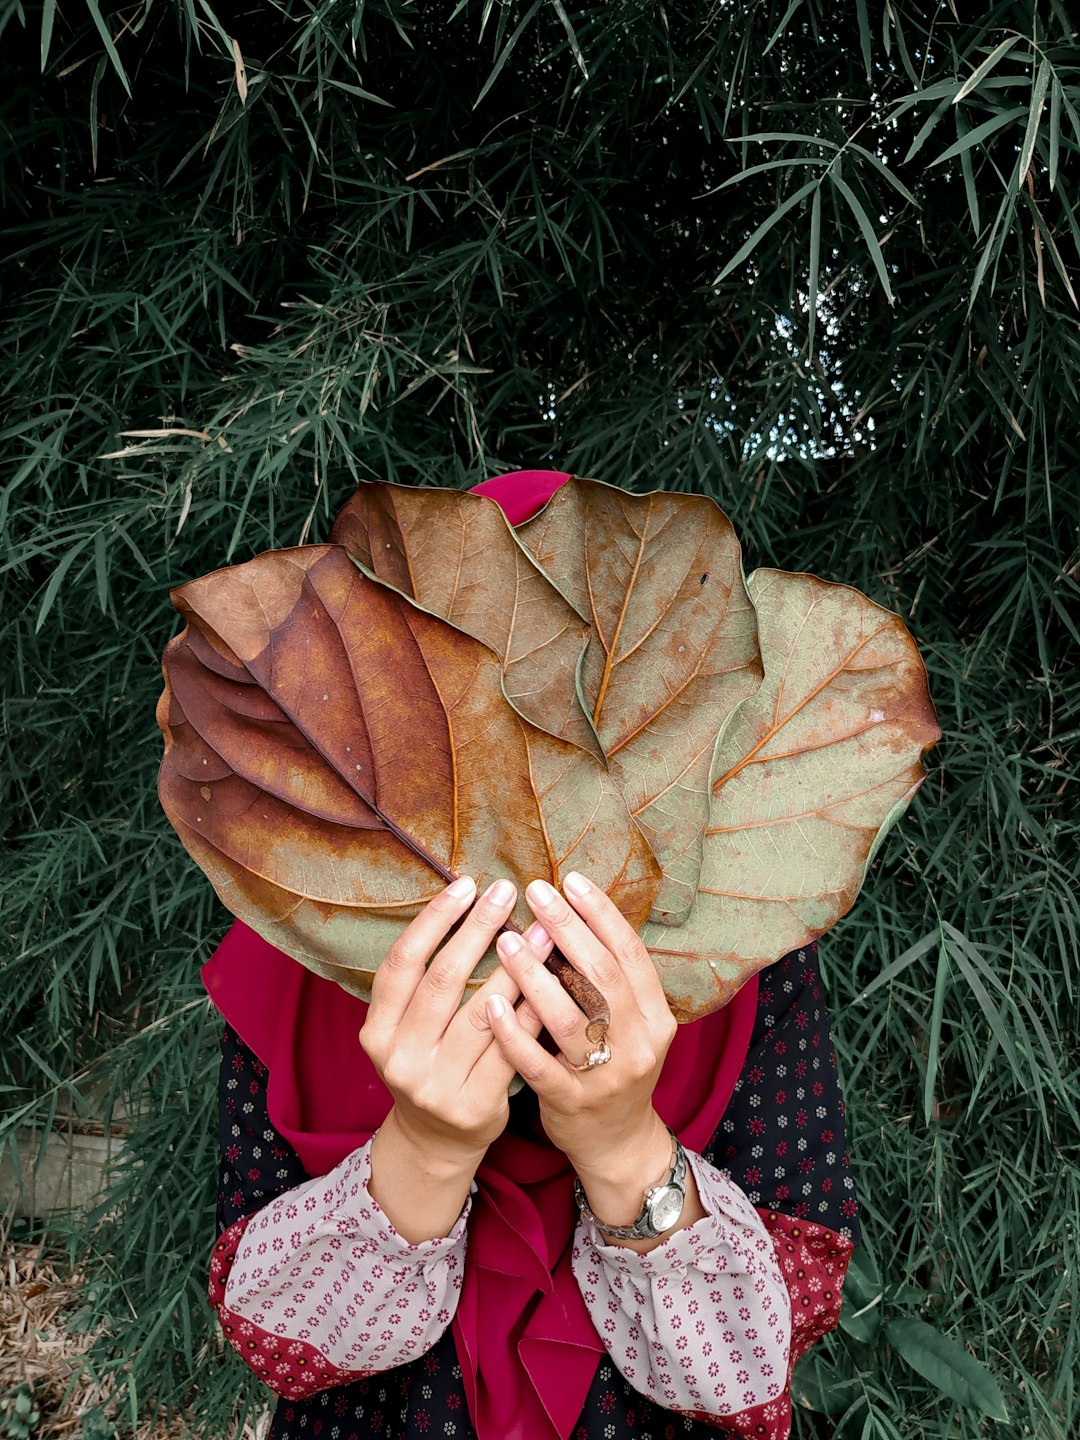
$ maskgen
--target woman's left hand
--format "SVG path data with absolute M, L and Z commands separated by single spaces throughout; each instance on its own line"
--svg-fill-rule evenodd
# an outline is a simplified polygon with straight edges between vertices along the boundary
M 501 962 L 560 1051 L 551 1055 L 522 1026 L 511 1007 L 488 1001 L 489 1023 L 504 1055 L 539 1098 L 541 1121 L 550 1140 L 568 1156 L 596 1211 L 612 1224 L 629 1224 L 636 1218 L 644 1188 L 660 1179 L 671 1155 L 671 1139 L 653 1106 L 652 1095 L 677 1028 L 652 960 L 640 938 L 601 889 L 574 873 L 563 878 L 566 899 L 544 881 L 534 881 L 525 890 L 529 906 L 567 959 L 600 990 L 610 1006 L 610 1062 L 587 1070 L 576 1069 L 596 1047 L 585 1036 L 586 1016 L 529 944 L 513 933 L 503 933 L 496 942 Z

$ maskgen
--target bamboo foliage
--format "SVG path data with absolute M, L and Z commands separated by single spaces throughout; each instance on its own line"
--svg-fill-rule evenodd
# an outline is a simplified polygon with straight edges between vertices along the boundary
M 996 1432 L 1068 1440 L 1080 1423 L 1075 1237 L 1078 1230 L 1076 787 L 1077 682 L 1080 83 L 1075 16 L 1060 0 L 982 5 L 765 0 L 757 5 L 375 0 L 289 0 L 255 9 L 207 3 L 0 0 L 5 268 L 0 555 L 3 682 L 3 1144 L 27 1121 L 97 1115 L 125 1097 L 138 1113 L 107 1211 L 62 1230 L 92 1267 L 92 1310 L 111 1324 L 92 1361 L 121 1384 L 120 1428 L 183 1402 L 212 1434 L 228 1434 L 255 1393 L 216 1351 L 203 1291 L 213 1220 L 215 1023 L 198 991 L 197 966 L 223 929 L 224 915 L 171 838 L 155 799 L 157 659 L 173 628 L 168 587 L 271 548 L 325 542 L 333 515 L 362 479 L 462 488 L 496 471 L 549 465 L 632 490 L 700 491 L 719 502 L 744 542 L 747 569 L 803 571 L 852 584 L 903 618 L 921 643 L 944 732 L 921 803 L 899 826 L 857 908 L 822 945 L 866 1237 L 841 1330 L 798 1371 L 797 1427 L 803 1436 L 966 1438 Z M 955 1359 L 957 1346 L 999 1388 L 996 1396 Z

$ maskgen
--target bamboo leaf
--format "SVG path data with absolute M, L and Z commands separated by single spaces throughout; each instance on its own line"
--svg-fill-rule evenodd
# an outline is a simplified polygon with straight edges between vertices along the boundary
M 753 253 L 767 234 L 796 206 L 817 188 L 820 182 L 816 179 L 807 183 L 777 207 L 728 261 L 712 283 L 719 284 Z
M 589 72 L 573 27 L 566 10 L 560 0 L 551 0 L 552 6 L 556 13 L 567 34 L 572 52 L 584 78 L 589 79 Z
M 765 132 L 753 132 L 739 138 L 741 143 L 764 143 L 787 142 L 791 141 L 822 146 L 826 150 L 836 151 L 842 148 L 839 143 L 816 135 L 799 132 Z
M 98 601 L 102 613 L 107 613 L 109 602 L 109 586 L 105 537 L 104 530 L 99 530 L 94 537 L 94 553 L 95 573 Z
M 960 1404 L 1002 1422 L 1008 1422 L 1008 1413 L 998 1385 L 991 1374 L 965 1348 L 916 1317 L 896 1317 L 886 1324 L 886 1335 L 890 1343 L 912 1369 L 936 1386 L 941 1393 Z
M 953 98 L 952 104 L 957 104 L 978 88 L 1002 58 L 1012 50 L 1024 38 L 1016 33 L 1000 42 L 961 85 Z
M 944 944 L 940 944 L 928 1033 L 927 1053 L 923 1092 L 924 1124 L 929 1125 L 931 1121 L 936 1087 L 941 1035 L 947 982 L 949 976 L 948 951 Z
M 847 151 L 858 155 L 872 165 L 875 170 L 907 201 L 913 205 L 918 203 L 914 195 L 900 180 L 883 160 L 871 150 L 852 140 L 846 146 Z
M 961 151 L 959 155 L 969 216 L 972 225 L 973 233 L 977 236 L 981 230 L 981 219 L 977 187 L 972 159 L 972 151 L 969 147 Z M 958 129 L 960 124 L 958 116 Z
M 724 181 L 721 185 L 702 193 L 707 196 L 722 191 L 758 174 L 780 169 L 788 170 L 801 167 L 815 167 L 823 170 L 830 162 L 825 156 L 819 157 L 784 157 L 762 162 L 744 169 Z
M 131 85 L 114 43 L 105 19 L 96 0 L 86 0 L 86 4 L 93 22 L 101 38 L 108 56 L 116 73 L 129 97 L 131 96 Z
M 982 145 L 990 136 L 1028 112 L 1025 106 L 1016 106 L 999 113 L 969 131 L 937 156 L 930 164 L 934 166 L 945 162 L 967 149 Z
M 232 37 L 230 42 L 234 61 L 234 78 L 237 92 L 241 105 L 246 105 L 248 90 L 247 72 L 246 67 L 239 43 L 236 38 Z
M 943 116 L 949 111 L 949 101 L 945 100 L 935 107 L 930 113 L 914 137 L 904 158 L 904 163 L 909 164 L 922 147 L 926 140 Z
M 935 930 L 926 934 L 903 951 L 904 952 L 882 970 L 869 985 L 858 994 L 857 1000 L 864 1001 L 878 990 L 890 984 L 897 976 L 901 974 L 932 948 L 939 940 L 939 932 Z
M 943 99 L 947 102 L 951 101 L 959 87 L 958 82 L 953 78 L 946 78 L 911 92 L 895 101 L 890 112 L 891 117 L 894 121 L 916 105 Z
M 984 965 L 977 951 L 966 937 L 947 922 L 943 922 L 943 935 L 951 945 L 951 952 L 989 1026 L 991 1032 L 1008 1059 L 1017 1082 L 1022 1085 L 1024 1078 L 1020 1060 L 1012 1040 L 1005 1027 L 1001 1013 L 995 1005 L 978 972 Z
M 90 542 L 90 537 L 86 537 L 71 545 L 65 552 L 52 573 L 45 587 L 35 623 L 35 632 L 40 632 L 51 610 L 66 576 L 74 562 L 82 553 Z
M 819 186 L 814 192 L 811 205 L 811 217 L 809 247 L 808 278 L 808 358 L 813 359 L 819 282 L 821 227 L 821 194 Z
M 1027 123 L 1017 168 L 1018 186 L 1023 186 L 1030 168 L 1038 136 L 1038 132 L 1047 91 L 1052 75 L 1052 68 L 1048 59 L 1044 56 L 1038 67 L 1033 84 Z
M 497 79 L 525 30 L 540 10 L 543 0 L 533 0 L 533 2 L 511 34 L 500 52 L 490 73 L 473 103 L 474 110 L 480 104 Z
M 42 75 L 44 74 L 47 66 L 56 12 L 56 0 L 43 0 L 40 37 L 40 62 Z
M 1031 210 L 1034 218 L 1037 236 L 1044 240 L 1050 252 L 1054 266 L 1075 308 L 1080 308 L 1080 303 L 1056 241 L 1039 207 L 1026 193 L 1023 198 Z
M 872 78 L 871 37 L 869 20 L 866 0 L 856 0 L 856 10 L 859 29 L 860 47 L 866 76 L 868 83 Z
M 872 224 L 861 203 L 836 170 L 829 172 L 829 179 L 844 199 L 855 218 L 863 236 L 886 296 L 891 305 L 895 302 L 883 253 Z
M 786 30 L 791 19 L 802 4 L 804 0 L 790 0 L 788 7 L 766 44 L 762 52 L 763 57 L 768 55 L 774 46 Z
M 98 165 L 99 115 L 99 93 L 100 85 L 107 68 L 107 57 L 101 56 L 95 68 L 90 87 L 89 104 L 89 126 L 91 141 L 91 153 L 92 171 L 96 174 Z
M 841 1310 L 839 1323 L 842 1329 L 862 1344 L 872 1344 L 881 1329 L 881 1307 L 884 1296 L 881 1278 L 865 1247 L 860 1245 L 854 1252 L 845 1275 Z

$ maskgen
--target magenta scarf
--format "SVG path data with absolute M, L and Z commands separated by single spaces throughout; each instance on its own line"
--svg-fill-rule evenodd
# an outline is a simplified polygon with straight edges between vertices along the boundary
M 569 1163 L 547 1140 L 504 1133 L 490 1148 L 476 1176 L 477 1189 L 470 1218 L 464 1280 L 453 1329 L 470 1415 L 479 1440 L 569 1440 L 604 1350 L 571 1271 L 570 1254 L 576 1216 Z M 268 1068 L 268 1106 L 271 1123 L 295 1149 L 309 1175 L 324 1174 L 371 1137 L 390 1109 L 390 1096 L 356 1040 L 368 1005 L 298 964 L 238 920 L 201 972 L 208 992 L 223 1017 Z M 702 1150 L 717 1128 L 745 1060 L 757 1007 L 758 982 L 755 975 L 724 1009 L 677 1031 L 654 1096 L 657 1111 L 690 1149 Z M 512 525 L 532 516 L 569 476 L 558 472 L 523 471 L 497 477 L 473 488 L 499 502 Z M 642 1175 L 642 1189 L 656 1177 Z

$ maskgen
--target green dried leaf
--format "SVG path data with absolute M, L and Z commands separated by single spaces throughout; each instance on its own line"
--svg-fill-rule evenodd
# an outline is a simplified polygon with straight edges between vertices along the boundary
M 903 812 L 925 777 L 920 757 L 940 736 L 918 652 L 900 619 L 849 587 L 802 575 L 761 569 L 748 578 L 747 587 L 757 613 L 765 677 L 760 690 L 735 713 L 722 738 L 714 762 L 711 814 L 704 841 L 698 893 L 686 924 L 679 926 L 648 925 L 642 935 L 656 961 L 675 1014 L 687 1019 L 724 1005 L 754 971 L 824 932 L 852 907 L 880 839 Z

